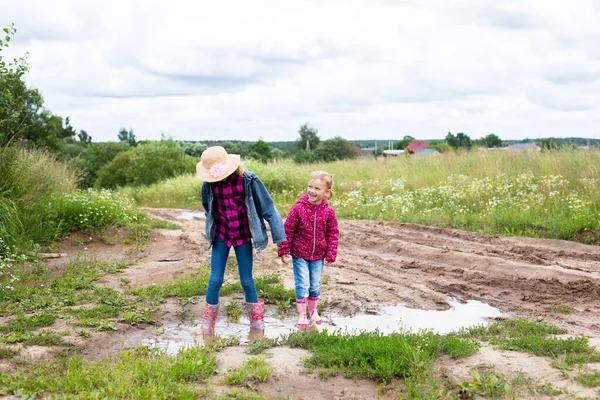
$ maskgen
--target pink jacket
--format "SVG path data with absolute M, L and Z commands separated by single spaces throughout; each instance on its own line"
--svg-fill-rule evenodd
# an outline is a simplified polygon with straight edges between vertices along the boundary
M 289 254 L 295 258 L 301 258 L 310 261 L 320 260 L 325 259 L 326 262 L 332 262 L 336 261 L 339 233 L 337 219 L 334 209 L 328 205 L 327 201 L 323 200 L 319 205 L 315 205 L 309 202 L 307 195 L 302 195 L 290 211 L 284 225 L 287 241 L 278 244 L 278 256 Z

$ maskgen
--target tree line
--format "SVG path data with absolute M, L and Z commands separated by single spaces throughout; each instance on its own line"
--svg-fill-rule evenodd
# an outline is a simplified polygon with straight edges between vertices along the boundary
M 18 30 L 12 25 L 3 29 L 4 34 L 0 36 L 0 162 L 2 157 L 2 149 L 14 146 L 45 149 L 77 170 L 82 187 L 102 187 L 111 188 L 128 185 L 146 185 L 193 170 L 194 166 L 201 154 L 209 145 L 220 144 L 230 153 L 239 154 L 244 158 L 257 160 L 265 163 L 288 158 L 298 163 L 326 162 L 356 158 L 361 154 L 361 147 L 369 147 L 375 141 L 349 141 L 340 136 L 322 140 L 317 129 L 308 122 L 300 126 L 295 142 L 267 142 L 261 139 L 252 142 L 238 141 L 215 141 L 179 142 L 164 136 L 160 141 L 138 141 L 133 129 L 123 127 L 118 131 L 114 142 L 94 142 L 92 136 L 84 129 L 77 130 L 71 125 L 69 117 L 63 118 L 53 113 L 44 106 L 44 99 L 39 91 L 26 85 L 24 78 L 29 70 L 28 55 L 12 60 L 6 60 L 3 55 Z M 449 132 L 444 139 L 429 141 L 430 147 L 442 152 L 452 149 L 470 149 L 474 147 L 500 147 L 508 144 L 495 134 L 490 134 L 482 138 L 474 140 L 464 133 L 453 134 Z M 564 146 L 564 140 L 550 138 L 541 140 L 540 145 L 549 150 Z M 390 141 L 394 149 L 404 149 L 408 143 L 418 140 L 406 134 L 401 140 Z M 376 148 L 375 155 L 381 154 L 382 146 Z

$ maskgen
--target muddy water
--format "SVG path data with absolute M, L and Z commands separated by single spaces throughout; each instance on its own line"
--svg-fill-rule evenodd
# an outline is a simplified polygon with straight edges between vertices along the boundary
M 485 303 L 471 300 L 464 304 L 454 301 L 450 302 L 451 308 L 443 311 L 414 309 L 399 305 L 387 305 L 378 310 L 372 310 L 373 314 L 366 314 L 349 317 L 345 317 L 333 314 L 325 314 L 323 324 L 318 327 L 313 325 L 310 329 L 317 329 L 340 330 L 351 334 L 363 331 L 375 331 L 376 329 L 385 334 L 406 331 L 430 330 L 442 334 L 446 334 L 464 327 L 468 327 L 487 323 L 489 319 L 502 316 L 501 312 Z M 174 355 L 180 348 L 203 344 L 200 325 L 185 322 L 162 325 L 152 337 L 144 338 L 140 344 L 150 347 L 156 347 Z M 267 309 L 265 317 L 265 337 L 274 339 L 286 334 L 296 331 L 297 316 L 282 316 Z M 238 323 L 228 322 L 223 317 L 218 320 L 215 329 L 216 334 L 223 338 L 238 337 L 243 344 L 248 341 L 249 325 L 247 319 L 242 317 Z
M 177 219 L 189 221 L 192 221 L 198 219 L 204 219 L 204 213 L 202 212 L 196 212 L 184 211 L 186 212 L 182 212 L 175 217 Z

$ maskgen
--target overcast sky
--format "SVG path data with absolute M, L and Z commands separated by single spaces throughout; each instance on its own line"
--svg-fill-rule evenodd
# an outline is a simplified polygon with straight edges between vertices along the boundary
M 467 133 L 473 140 L 494 132 L 503 139 L 574 136 L 600 138 L 600 0 L 338 0 L 246 0 L 176 1 L 0 0 L 0 28 L 14 22 L 18 32 L 7 55 L 12 58 L 28 52 L 31 70 L 26 82 L 42 91 L 47 109 L 63 117 L 70 116 L 73 127 L 85 130 L 97 141 L 117 140 L 119 127 L 132 128 L 138 139 L 159 139 L 163 133 L 178 140 L 234 139 L 276 141 L 297 139 L 299 126 L 306 122 L 317 128 L 322 139 L 340 135 L 347 139 L 399 139 L 408 134 L 418 139 L 443 138 L 448 131 Z

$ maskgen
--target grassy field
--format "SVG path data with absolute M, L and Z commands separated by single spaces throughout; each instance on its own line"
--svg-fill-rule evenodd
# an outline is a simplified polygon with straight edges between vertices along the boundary
M 246 168 L 256 173 L 269 189 L 280 212 L 285 215 L 298 196 L 304 192 L 310 171 L 322 169 L 334 174 L 334 197 L 331 202 L 340 218 L 397 221 L 428 224 L 501 234 L 568 239 L 592 243 L 597 242 L 600 222 L 600 151 L 567 150 L 532 154 L 503 152 L 453 152 L 427 157 L 402 156 L 397 158 L 380 160 L 362 159 L 323 164 L 300 165 L 289 162 L 274 164 L 246 163 Z M 152 186 L 139 188 L 123 188 L 122 192 L 134 198 L 140 206 L 163 207 L 201 208 L 201 183 L 190 174 Z

